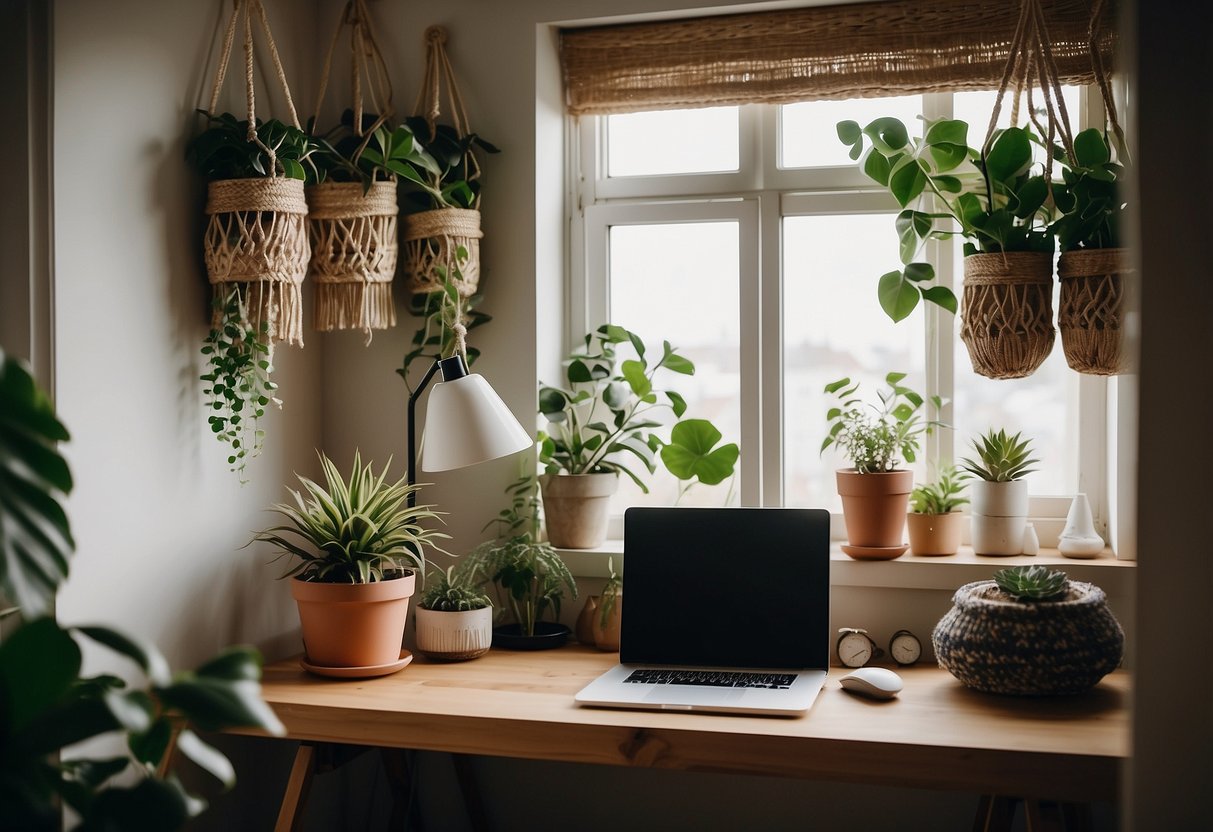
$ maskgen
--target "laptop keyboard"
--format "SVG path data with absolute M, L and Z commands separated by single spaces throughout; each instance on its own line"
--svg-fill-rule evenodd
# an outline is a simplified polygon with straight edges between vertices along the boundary
M 779 689 L 788 689 L 796 678 L 796 674 L 734 672 L 729 671 L 670 670 L 640 669 L 632 672 L 624 681 L 629 683 L 652 684 L 672 684 L 717 687 Z

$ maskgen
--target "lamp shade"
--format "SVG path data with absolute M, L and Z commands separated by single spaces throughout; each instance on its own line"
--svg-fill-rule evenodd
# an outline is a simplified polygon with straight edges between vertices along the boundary
M 533 441 L 485 379 L 477 374 L 468 374 L 455 379 L 436 384 L 430 392 L 421 451 L 421 470 L 428 472 L 445 471 L 464 467 L 519 452 L 532 446 Z

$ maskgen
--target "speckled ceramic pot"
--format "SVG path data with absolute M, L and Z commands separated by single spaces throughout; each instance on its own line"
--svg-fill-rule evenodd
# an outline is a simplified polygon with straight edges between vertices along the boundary
M 931 637 L 939 664 L 967 686 L 984 692 L 1026 696 L 1076 694 L 1088 690 L 1121 662 L 1124 645 L 1123 630 L 1107 606 L 1105 592 L 1090 583 L 1068 581 L 1065 595 L 1057 601 L 1021 602 L 1001 589 L 991 580 L 967 584 L 956 590 L 953 607 L 936 626 Z

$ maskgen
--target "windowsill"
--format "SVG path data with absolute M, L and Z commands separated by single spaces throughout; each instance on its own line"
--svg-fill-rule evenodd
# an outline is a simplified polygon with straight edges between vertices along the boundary
M 1124 595 L 1134 578 L 1136 561 L 1116 559 L 1108 548 L 1094 559 L 1072 559 L 1061 556 L 1056 549 L 1042 548 L 1039 555 L 1000 557 L 974 555 L 970 546 L 962 546 L 958 554 L 944 557 L 926 557 L 907 554 L 891 561 L 857 561 L 841 552 L 839 540 L 831 542 L 831 586 L 932 590 L 953 590 L 965 583 L 990 579 L 995 571 L 1005 567 L 1021 565 L 1044 565 L 1064 571 L 1071 579 L 1093 582 L 1110 595 Z M 609 555 L 617 572 L 623 573 L 623 541 L 615 538 L 591 550 L 558 549 L 571 572 L 577 577 L 606 578 Z

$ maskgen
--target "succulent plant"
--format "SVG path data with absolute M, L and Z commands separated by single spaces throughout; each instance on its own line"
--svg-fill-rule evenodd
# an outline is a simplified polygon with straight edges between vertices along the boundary
M 916 486 L 911 493 L 910 498 L 911 511 L 916 514 L 938 515 L 949 513 L 970 501 L 965 497 L 959 496 L 966 486 L 953 466 L 948 466 L 941 470 L 939 477 L 935 482 Z
M 1001 589 L 1022 601 L 1044 601 L 1055 600 L 1064 594 L 1067 582 L 1066 573 L 1040 565 L 1005 568 L 994 573 L 994 580 Z
M 961 460 L 963 469 L 970 474 L 983 480 L 994 482 L 1006 482 L 1018 480 L 1035 470 L 1029 467 L 1039 461 L 1028 457 L 1032 452 L 1030 439 L 1020 439 L 1021 432 L 1010 436 L 1003 430 L 996 432 L 989 430 L 985 435 L 972 440 L 972 444 L 979 457 L 979 462 L 966 457 Z
M 476 587 L 464 583 L 459 576 L 454 575 L 454 566 L 445 571 L 438 580 L 424 591 L 419 602 L 420 607 L 428 610 L 450 612 L 462 612 L 481 609 L 491 606 L 491 599 Z

